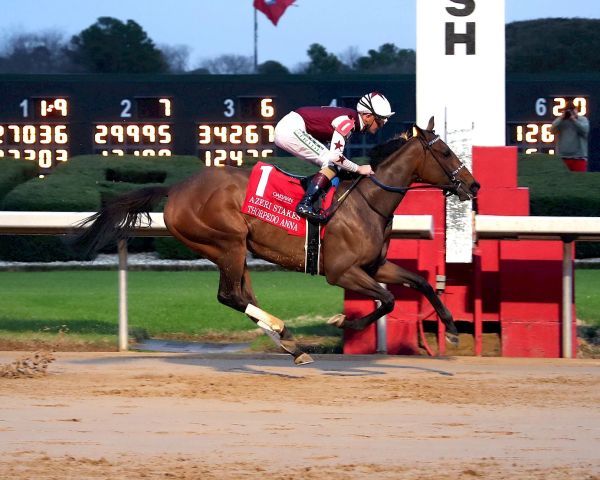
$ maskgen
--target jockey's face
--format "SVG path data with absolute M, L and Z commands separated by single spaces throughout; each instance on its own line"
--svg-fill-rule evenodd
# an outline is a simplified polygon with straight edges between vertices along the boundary
M 386 121 L 380 121 L 373 115 L 369 113 L 361 113 L 361 115 L 364 126 L 363 132 L 368 133 L 375 134 L 378 130 Z

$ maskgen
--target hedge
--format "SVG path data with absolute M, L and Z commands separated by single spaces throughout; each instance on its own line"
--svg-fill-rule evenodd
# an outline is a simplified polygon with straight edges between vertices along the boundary
M 143 185 L 170 185 L 197 172 L 200 166 L 198 159 L 190 156 L 172 157 L 141 157 L 131 156 L 121 157 L 81 156 L 72 158 L 69 162 L 59 166 L 49 175 L 43 178 L 34 178 L 18 186 L 5 196 L 0 207 L 4 210 L 17 211 L 97 211 L 105 202 L 122 193 L 139 188 Z M 55 261 L 78 260 L 80 256 L 66 247 L 62 238 L 54 236 L 0 236 L 0 259 L 12 261 Z M 132 251 L 152 248 L 153 239 L 132 239 L 131 246 Z M 165 239 L 171 242 L 175 243 L 175 239 Z
M 537 216 L 564 216 L 595 217 L 600 216 L 600 172 L 570 172 L 558 156 L 538 154 L 540 155 L 520 155 L 519 160 L 519 167 L 518 182 L 519 186 L 528 187 L 530 191 L 530 214 Z M 600 257 L 600 242 L 576 242 L 576 258 L 595 258 Z
M 36 166 L 31 162 L 4 157 L 0 159 L 0 201 L 12 190 L 18 185 L 36 176 Z

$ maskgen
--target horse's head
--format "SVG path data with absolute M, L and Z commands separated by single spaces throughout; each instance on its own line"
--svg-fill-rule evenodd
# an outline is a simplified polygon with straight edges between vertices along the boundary
M 426 130 L 415 126 L 413 130 L 413 137 L 421 143 L 424 155 L 423 160 L 416 169 L 417 180 L 434 185 L 443 186 L 446 191 L 457 196 L 462 201 L 474 198 L 480 188 L 480 184 L 476 181 L 469 170 L 443 140 L 434 131 L 434 118 L 431 116 Z

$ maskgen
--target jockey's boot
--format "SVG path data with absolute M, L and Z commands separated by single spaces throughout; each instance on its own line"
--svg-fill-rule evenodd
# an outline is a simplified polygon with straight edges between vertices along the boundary
M 318 223 L 324 223 L 327 219 L 320 213 L 314 211 L 314 203 L 321 194 L 327 192 L 331 184 L 330 179 L 324 174 L 319 172 L 313 176 L 307 188 L 304 196 L 296 207 L 296 213 L 302 217 Z

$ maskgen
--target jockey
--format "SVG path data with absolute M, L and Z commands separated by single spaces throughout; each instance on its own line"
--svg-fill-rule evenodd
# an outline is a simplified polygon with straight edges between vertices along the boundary
M 372 92 L 361 97 L 355 109 L 325 106 L 321 107 L 303 107 L 289 113 L 278 122 L 275 128 L 275 144 L 295 156 L 310 162 L 321 167 L 320 171 L 312 177 L 303 198 L 296 207 L 296 213 L 305 218 L 321 223 L 326 219 L 319 213 L 314 211 L 313 203 L 320 195 L 328 190 L 339 168 L 367 176 L 374 174 L 370 165 L 358 165 L 343 156 L 345 144 L 353 132 L 375 134 L 394 113 L 388 101 L 381 93 Z M 329 149 L 324 145 L 329 143 Z

